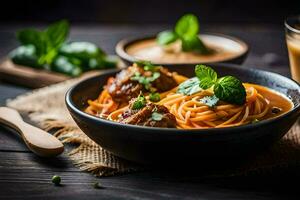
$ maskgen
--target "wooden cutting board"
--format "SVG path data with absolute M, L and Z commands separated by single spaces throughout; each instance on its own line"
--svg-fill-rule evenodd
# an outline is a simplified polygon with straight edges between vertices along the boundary
M 64 81 L 70 78 L 69 76 L 64 75 L 57 73 L 44 70 L 36 69 L 24 66 L 14 64 L 13 62 L 8 59 L 5 59 L 0 65 L 0 79 L 11 83 L 14 83 L 33 88 L 38 88 L 63 81 Z
M 58 73 L 45 70 L 37 69 L 20 65 L 17 65 L 13 63 L 10 59 L 4 59 L 0 64 L 0 80 L 32 88 L 39 88 L 60 82 L 64 81 L 71 78 L 72 77 L 68 76 Z M 119 62 L 118 67 L 119 68 L 123 68 L 124 64 Z M 94 72 L 89 72 L 87 73 L 91 74 Z M 96 70 L 95 73 L 97 73 Z M 98 72 L 99 73 L 100 69 Z

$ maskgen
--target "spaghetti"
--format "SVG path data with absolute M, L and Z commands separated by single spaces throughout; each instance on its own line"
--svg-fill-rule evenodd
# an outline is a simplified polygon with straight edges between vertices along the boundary
M 171 92 L 165 98 L 161 100 L 158 104 L 163 105 L 168 108 L 171 113 L 176 117 L 177 123 L 178 128 L 188 129 L 197 128 L 216 128 L 223 127 L 236 126 L 244 124 L 249 123 L 256 119 L 258 120 L 264 118 L 268 112 L 270 108 L 270 104 L 269 100 L 265 98 L 256 90 L 255 85 L 249 84 L 244 84 L 247 94 L 246 99 L 246 103 L 243 105 L 237 105 L 229 104 L 224 102 L 220 102 L 214 107 L 210 107 L 200 101 L 204 97 L 213 95 L 213 93 L 208 90 L 205 90 L 189 96 L 184 95 Z
M 114 76 L 108 79 L 107 84 L 96 100 L 88 100 L 89 105 L 84 111 L 88 113 L 99 117 L 118 122 L 124 118 L 131 120 L 130 122 L 125 122 L 134 124 L 141 121 L 146 122 L 150 120 L 152 124 L 159 124 L 158 121 L 163 119 L 168 121 L 173 121 L 174 127 L 181 129 L 196 129 L 217 128 L 237 126 L 252 123 L 281 115 L 291 109 L 293 106 L 292 102 L 282 95 L 265 87 L 259 85 L 247 83 L 242 84 L 245 94 L 243 104 L 238 104 L 230 103 L 215 96 L 215 103 L 204 101 L 204 99 L 212 100 L 214 87 L 204 90 L 200 88 L 191 93 L 183 93 L 179 92 L 180 86 L 174 87 L 173 89 L 159 93 L 160 101 L 155 103 L 149 101 L 149 96 L 150 92 L 146 90 L 140 90 L 144 92 L 143 96 L 146 102 L 141 109 L 133 109 L 132 104 L 138 98 L 132 98 L 134 101 L 114 101 L 114 97 L 108 92 L 108 85 L 114 81 Z M 178 85 L 189 79 L 186 77 L 173 72 L 172 76 Z M 149 110 L 154 104 L 164 107 L 167 112 L 159 113 L 154 110 Z M 149 112 L 155 113 L 154 118 Z M 171 118 L 169 114 L 172 114 Z
M 107 118 L 108 114 L 113 111 L 117 110 L 119 108 L 120 104 L 115 102 L 109 94 L 107 90 L 105 89 L 104 89 L 96 100 L 88 100 L 88 102 L 89 106 L 85 109 L 85 112 L 93 115 L 98 116 L 102 118 Z

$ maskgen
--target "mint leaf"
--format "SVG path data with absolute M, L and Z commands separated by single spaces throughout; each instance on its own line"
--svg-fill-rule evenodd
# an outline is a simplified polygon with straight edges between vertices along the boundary
M 200 39 L 198 35 L 193 36 L 195 37 L 186 38 L 182 38 L 182 50 L 187 52 L 192 51 L 199 52 L 197 53 L 204 54 L 209 54 L 211 52 Z
M 182 42 L 182 50 L 185 51 L 195 51 L 201 54 L 207 54 L 211 52 L 201 40 L 198 35 L 199 31 L 199 24 L 198 19 L 195 15 L 191 14 L 187 14 L 182 17 L 181 17 L 177 23 L 175 28 L 175 32 L 180 38 Z
M 195 69 L 195 73 L 197 77 L 199 80 L 199 86 L 203 89 L 207 89 L 211 87 L 216 83 L 217 79 L 217 73 L 211 68 L 204 65 L 196 65 Z
M 176 23 L 174 31 L 164 31 L 158 34 L 157 39 L 157 43 L 161 45 L 167 45 L 174 42 L 179 39 L 181 40 L 181 45 L 182 51 L 192 51 L 197 52 L 201 54 L 206 54 L 211 53 L 211 50 L 207 48 L 205 44 L 203 43 L 199 37 L 199 24 L 198 19 L 195 15 L 191 14 L 187 14 L 183 16 Z
M 218 79 L 217 73 L 211 68 L 204 65 L 197 65 L 195 68 L 196 77 L 189 79 L 180 84 L 178 87 L 177 93 L 180 93 L 186 95 L 191 95 L 200 91 L 213 87 L 215 97 L 211 97 L 203 98 L 203 103 L 213 106 L 215 104 L 220 100 L 225 101 L 229 103 L 241 105 L 241 104 L 245 103 L 246 99 L 246 91 L 241 81 L 233 76 L 226 76 Z
M 219 100 L 219 98 L 218 98 L 214 95 L 210 96 L 206 96 L 200 99 L 200 102 L 210 107 L 212 107 L 216 106 Z
M 164 32 L 160 32 L 157 37 L 157 43 L 160 45 L 167 45 L 174 42 L 178 39 L 178 37 L 175 32 L 171 31 L 162 31 Z
M 45 30 L 45 34 L 46 34 L 48 38 L 49 44 L 52 48 L 59 48 L 65 41 L 69 33 L 69 25 L 68 21 L 64 20 L 62 20 L 52 24 Z
M 163 117 L 163 115 L 157 112 L 153 112 L 151 118 L 155 121 L 161 121 Z
M 214 86 L 214 93 L 220 100 L 225 101 L 229 103 L 241 105 L 245 103 L 246 99 L 246 91 L 241 81 L 236 78 L 232 76 L 226 76 L 219 79 L 218 80 Z
M 17 32 L 17 37 L 20 42 L 24 45 L 26 45 L 30 44 L 34 46 L 36 50 L 36 54 L 38 57 L 38 61 L 39 65 L 49 65 L 51 64 L 58 53 L 58 49 L 62 44 L 65 40 L 68 34 L 69 28 L 67 21 L 63 20 L 50 25 L 45 31 L 40 31 L 33 29 L 25 29 Z
M 199 87 L 199 83 L 200 83 L 199 79 L 196 77 L 189 79 L 183 82 L 178 86 L 177 93 L 183 94 L 186 95 L 191 95 L 196 93 L 202 91 L 202 88 Z
M 47 40 L 43 32 L 35 30 L 36 29 L 23 29 L 25 30 L 18 31 L 16 37 L 17 35 L 17 38 L 22 45 L 28 45 L 30 44 L 34 46 L 36 50 L 36 55 L 39 56 L 46 53 L 47 49 Z
M 196 16 L 192 14 L 187 14 L 183 16 L 177 21 L 175 28 L 175 32 L 179 37 L 187 39 L 193 37 L 198 34 L 199 30 L 199 24 L 198 20 Z

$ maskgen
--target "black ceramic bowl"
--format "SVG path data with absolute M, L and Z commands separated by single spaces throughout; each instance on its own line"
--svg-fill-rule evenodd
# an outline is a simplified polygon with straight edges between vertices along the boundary
M 214 44 L 220 46 L 224 47 L 226 49 L 230 49 L 234 50 L 239 49 L 240 52 L 236 55 L 232 57 L 215 61 L 215 63 L 223 63 L 242 64 L 246 58 L 248 54 L 249 48 L 247 44 L 241 40 L 237 38 L 221 34 L 205 33 L 200 35 L 203 40 L 209 41 Z M 139 60 L 127 52 L 128 47 L 135 43 L 153 39 L 155 39 L 155 36 L 149 36 L 151 37 L 138 38 L 124 39 L 119 42 L 116 46 L 115 50 L 117 54 L 128 66 L 135 62 Z M 188 62 L 184 63 L 159 63 L 149 60 L 154 64 L 161 65 L 170 69 L 171 70 L 181 73 L 183 69 L 189 67 L 193 69 L 195 65 L 200 63 L 203 64 L 212 63 L 210 62 L 202 62 L 192 63 Z
M 246 68 L 242 68 L 236 65 L 224 64 L 212 64 L 211 66 L 217 70 L 220 75 L 230 74 L 240 78 L 244 82 L 256 83 L 271 88 L 284 94 L 290 98 L 294 104 L 294 108 L 285 114 L 275 118 L 252 124 L 235 127 L 195 130 L 180 130 L 173 128 L 154 128 L 131 125 L 126 125 L 98 118 L 94 116 L 84 113 L 83 110 L 87 105 L 87 99 L 96 99 L 102 87 L 106 82 L 108 77 L 115 75 L 116 70 L 110 71 L 83 81 L 72 87 L 66 94 L 66 104 L 73 118 L 86 135 L 104 148 L 116 155 L 126 159 L 142 163 L 150 163 L 160 159 L 187 158 L 206 158 L 215 159 L 222 157 L 227 157 L 244 156 L 249 153 L 262 149 L 268 146 L 281 138 L 291 127 L 297 119 L 300 113 L 300 86 L 292 80 L 283 76 L 274 73 L 258 70 Z M 186 76 L 193 76 L 193 74 L 185 73 Z

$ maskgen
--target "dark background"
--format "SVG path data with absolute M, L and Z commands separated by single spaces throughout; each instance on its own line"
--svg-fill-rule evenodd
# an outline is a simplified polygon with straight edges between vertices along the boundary
M 79 1 L 71 0 L 7 0 L 1 2 L 0 23 L 12 23 L 16 22 L 27 23 L 38 23 L 49 22 L 63 18 L 69 19 L 71 22 L 82 23 L 90 23 L 144 24 L 145 23 L 167 24 L 174 23 L 183 13 L 191 12 L 197 15 L 202 23 L 261 23 L 282 24 L 284 19 L 287 15 L 300 14 L 300 1 L 298 0 L 203 0 L 134 0 L 77 0 Z

